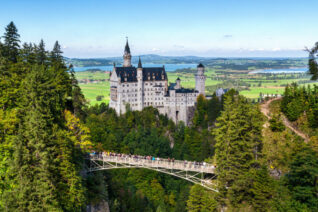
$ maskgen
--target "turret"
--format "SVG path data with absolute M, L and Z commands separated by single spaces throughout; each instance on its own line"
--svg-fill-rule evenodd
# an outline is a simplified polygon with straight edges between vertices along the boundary
M 143 72 L 142 65 L 140 57 L 139 58 L 137 70 L 137 82 L 138 80 L 137 87 L 137 98 L 138 106 L 138 110 L 142 110 L 143 108 L 144 101 L 143 92 L 144 88 L 143 87 Z
M 174 88 L 176 89 L 180 89 L 181 87 L 181 81 L 179 77 L 176 79 L 176 84 Z
M 130 48 L 128 43 L 128 39 L 127 38 L 123 57 L 124 60 L 123 67 L 131 67 L 131 57 Z
M 196 80 L 195 88 L 199 93 L 205 95 L 205 84 L 206 76 L 204 74 L 205 68 L 201 62 L 197 67 L 197 74 L 195 76 L 195 82 Z

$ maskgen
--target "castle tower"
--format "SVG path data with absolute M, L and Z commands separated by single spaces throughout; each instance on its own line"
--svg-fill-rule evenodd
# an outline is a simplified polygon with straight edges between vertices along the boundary
M 176 84 L 174 88 L 176 89 L 180 89 L 181 87 L 181 81 L 179 77 L 176 79 Z
M 131 67 L 131 57 L 130 48 L 128 42 L 128 37 L 127 39 L 124 52 L 123 58 L 124 60 L 123 67 Z
M 195 76 L 195 89 L 201 94 L 205 95 L 205 84 L 206 76 L 204 74 L 205 69 L 203 65 L 202 64 L 201 62 L 197 67 L 197 74 Z
M 137 71 L 137 79 L 138 83 L 137 88 L 137 98 L 138 106 L 138 110 L 143 110 L 144 102 L 143 89 L 144 91 L 143 82 L 143 72 L 142 65 L 140 57 L 139 58 L 139 59 Z

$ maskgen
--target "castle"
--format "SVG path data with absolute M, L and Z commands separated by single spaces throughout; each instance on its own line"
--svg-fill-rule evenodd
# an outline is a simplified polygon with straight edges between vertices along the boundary
M 114 65 L 110 78 L 110 101 L 109 106 L 115 109 L 118 115 L 119 114 L 125 113 L 128 106 L 132 110 L 141 110 L 145 107 L 151 106 L 158 109 L 159 113 L 165 114 L 176 123 L 182 120 L 187 126 L 193 115 L 197 97 L 200 94 L 205 95 L 205 83 L 206 77 L 204 74 L 204 66 L 200 63 L 197 67 L 197 73 L 195 76 L 195 89 L 188 89 L 181 87 L 181 80 L 177 78 L 176 82 L 169 85 L 165 67 L 142 67 L 141 59 L 139 57 L 138 68 L 132 66 L 130 48 L 127 40 L 123 56 L 124 62 L 122 67 L 118 67 Z

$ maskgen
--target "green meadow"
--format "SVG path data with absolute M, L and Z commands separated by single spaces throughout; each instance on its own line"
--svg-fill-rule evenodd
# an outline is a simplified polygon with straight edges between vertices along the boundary
M 89 101 L 90 105 L 92 105 L 99 104 L 103 102 L 107 103 L 109 102 L 109 98 L 110 90 L 109 82 L 108 81 L 106 82 L 95 83 L 81 84 L 81 83 L 79 84 L 86 99 Z M 101 101 L 97 101 L 96 98 L 98 96 L 104 96 Z
M 315 84 L 318 85 L 318 82 L 310 82 L 308 76 L 301 76 L 293 74 L 277 74 L 270 77 L 259 74 L 251 74 L 239 72 L 237 74 L 233 74 L 233 70 L 229 70 L 232 74 L 226 74 L 227 72 L 220 73 L 216 70 L 207 68 L 205 73 L 207 77 L 206 83 L 206 87 L 212 87 L 212 90 L 207 90 L 207 94 L 211 95 L 217 87 L 228 88 L 234 88 L 240 91 L 240 93 L 248 98 L 255 99 L 259 98 L 260 93 L 267 94 L 283 94 L 285 85 L 295 82 L 304 85 L 311 85 Z M 110 88 L 109 83 L 109 72 L 96 71 L 94 72 L 85 71 L 83 72 L 76 72 L 76 76 L 79 82 L 79 84 L 83 92 L 90 105 L 99 104 L 103 102 L 108 103 L 109 101 Z M 181 80 L 181 85 L 186 88 L 195 88 L 195 83 L 194 72 L 178 71 L 180 72 L 167 72 L 168 78 L 170 83 L 174 83 L 178 76 Z M 101 100 L 97 101 L 97 96 L 102 96 Z

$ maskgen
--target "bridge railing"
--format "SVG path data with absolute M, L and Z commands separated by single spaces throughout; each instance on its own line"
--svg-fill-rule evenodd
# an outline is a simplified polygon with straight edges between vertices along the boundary
M 188 171 L 197 172 L 208 173 L 215 174 L 215 166 L 212 165 L 205 162 L 200 162 L 186 161 L 166 159 L 147 156 L 122 155 L 114 155 L 104 154 L 100 154 L 89 154 L 89 159 L 91 160 L 98 161 L 125 164 L 127 168 L 127 166 L 136 166 L 154 168 L 162 168 L 176 170 Z

